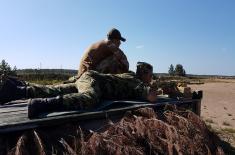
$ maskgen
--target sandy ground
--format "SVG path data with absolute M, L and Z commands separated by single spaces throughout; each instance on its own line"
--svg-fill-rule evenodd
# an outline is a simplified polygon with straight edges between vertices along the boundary
M 203 90 L 203 98 L 201 108 L 201 116 L 206 123 L 210 125 L 213 129 L 221 131 L 223 137 L 224 131 L 223 133 L 224 129 L 232 129 L 228 135 L 228 142 L 230 141 L 231 145 L 235 146 L 235 93 L 235 80 L 220 80 L 216 82 L 215 81 L 207 83 L 200 85 L 188 85 L 194 90 Z M 231 140 L 231 134 L 233 138 Z
M 228 127 L 235 128 L 235 80 L 233 81 L 229 80 L 231 81 L 212 83 L 207 83 L 200 85 L 191 85 L 189 86 L 193 89 L 203 90 L 203 97 L 201 109 L 201 115 L 203 119 L 208 121 L 212 120 L 211 123 L 212 124 L 217 127 L 223 127 L 221 128 Z

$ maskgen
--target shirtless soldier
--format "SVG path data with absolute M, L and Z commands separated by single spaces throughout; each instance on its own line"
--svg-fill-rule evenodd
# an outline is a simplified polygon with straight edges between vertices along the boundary
M 97 71 L 101 73 L 107 73 L 116 74 L 128 72 L 129 68 L 129 63 L 126 56 L 120 48 L 121 41 L 125 42 L 127 40 L 126 39 L 122 37 L 120 31 L 114 28 L 108 32 L 107 36 L 107 40 L 103 40 L 93 44 L 86 50 L 81 60 L 78 73 L 78 78 L 85 72 L 89 70 L 93 70 Z

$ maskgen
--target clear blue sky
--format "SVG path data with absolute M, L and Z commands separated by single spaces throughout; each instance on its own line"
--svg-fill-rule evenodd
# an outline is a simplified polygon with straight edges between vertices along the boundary
M 85 49 L 92 43 L 105 38 L 108 31 L 113 27 L 118 28 L 127 41 L 120 46 L 127 56 L 130 63 L 130 69 L 135 71 L 135 65 L 137 61 L 145 61 L 151 63 L 154 67 L 154 72 L 167 72 L 170 64 L 175 65 L 179 63 L 183 65 L 187 73 L 198 74 L 212 74 L 235 75 L 235 0 L 117 0 L 15 0 L 0 0 L 0 60 L 4 59 L 12 66 L 16 65 L 19 69 L 26 68 L 39 68 L 41 63 L 41 68 L 54 68 L 77 69 L 82 55 Z

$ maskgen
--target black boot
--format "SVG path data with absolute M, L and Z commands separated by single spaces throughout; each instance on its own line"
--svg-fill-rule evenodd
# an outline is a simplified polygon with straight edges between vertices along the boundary
M 3 104 L 10 101 L 24 98 L 26 97 L 26 85 L 21 85 L 23 84 L 18 85 L 19 83 L 15 81 L 17 80 L 12 80 L 11 78 L 5 77 L 5 78 L 0 80 L 0 104 Z
M 56 96 L 58 97 L 44 98 L 37 98 L 29 100 L 28 109 L 28 118 L 35 118 L 39 116 L 39 114 L 51 112 L 55 111 L 59 111 L 63 110 L 63 100 L 61 96 Z

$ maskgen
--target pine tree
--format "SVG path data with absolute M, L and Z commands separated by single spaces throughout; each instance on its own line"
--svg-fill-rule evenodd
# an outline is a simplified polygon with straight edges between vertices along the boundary
M 4 74 L 7 75 L 16 75 L 16 68 L 15 66 L 13 70 L 12 70 L 9 64 L 3 59 L 0 63 L 0 75 Z
M 168 72 L 170 76 L 173 76 L 175 71 L 174 70 L 174 66 L 171 64 L 169 68 Z
M 175 75 L 181 76 L 185 76 L 186 74 L 186 72 L 181 64 L 177 64 L 175 68 Z

